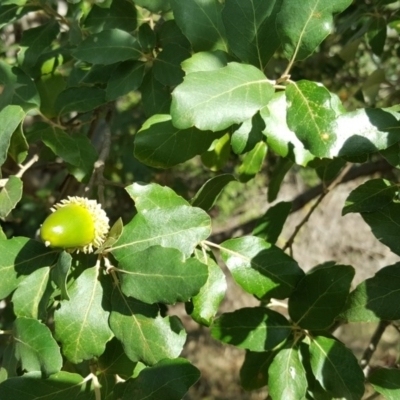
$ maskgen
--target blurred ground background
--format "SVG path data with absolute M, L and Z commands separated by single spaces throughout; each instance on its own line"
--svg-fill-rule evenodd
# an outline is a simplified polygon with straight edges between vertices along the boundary
M 308 270 L 314 266 L 333 259 L 338 263 L 352 265 L 356 270 L 354 286 L 363 280 L 374 275 L 376 271 L 385 266 L 400 261 L 398 256 L 393 254 L 372 235 L 369 228 L 358 214 L 348 214 L 342 218 L 341 211 L 349 192 L 370 177 L 366 177 L 340 185 L 324 199 L 322 203 L 299 233 L 293 248 L 294 256 L 304 270 Z M 230 399 L 257 400 L 267 398 L 267 390 L 246 392 L 241 389 L 239 374 L 245 351 L 218 342 L 211 338 L 208 328 L 200 327 L 187 316 L 181 306 L 170 311 L 181 317 L 188 331 L 188 340 L 183 354 L 202 371 L 202 378 L 190 391 L 184 400 L 226 400 Z M 368 344 L 377 324 L 347 324 L 334 331 L 335 336 L 341 340 L 360 358 Z M 400 334 L 392 327 L 388 327 L 372 360 L 372 366 L 393 366 L 400 357 Z M 254 297 L 244 292 L 232 279 L 228 271 L 226 271 L 228 286 L 226 297 L 221 305 L 220 312 L 232 311 L 245 306 L 257 306 L 258 302 Z M 280 192 L 279 201 L 290 201 L 308 188 L 303 179 L 297 175 L 288 175 Z M 291 215 L 277 244 L 282 246 L 309 209 L 312 202 L 299 211 Z M 247 199 L 248 216 L 255 212 L 261 214 L 264 210 L 259 208 L 263 203 L 267 209 L 266 195 L 264 189 L 256 190 L 252 187 L 253 199 Z M 216 218 L 218 225 L 214 230 L 222 231 L 238 224 L 247 216 Z M 236 205 L 236 211 L 241 205 Z M 285 309 L 279 309 L 283 314 Z

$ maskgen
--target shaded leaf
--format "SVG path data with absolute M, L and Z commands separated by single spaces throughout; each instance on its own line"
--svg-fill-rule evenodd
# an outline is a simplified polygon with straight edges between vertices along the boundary
M 57 285 L 61 292 L 61 300 L 69 300 L 70 298 L 68 292 L 67 284 L 68 280 L 68 274 L 69 274 L 72 262 L 72 257 L 67 251 L 62 251 L 59 256 L 55 267 L 52 271 L 52 279 Z
M 242 61 L 254 65 L 263 70 L 268 62 L 280 45 L 280 40 L 275 25 L 276 16 L 280 9 L 283 0 L 263 1 L 265 0 L 254 0 L 243 2 L 239 0 L 227 0 L 222 12 L 222 16 L 230 49 Z
M 169 86 L 173 86 L 177 85 L 182 82 L 184 76 L 184 72 L 181 67 L 181 63 L 186 59 L 190 57 L 190 52 L 185 48 L 175 44 L 167 44 L 163 49 L 158 55 L 154 62 L 153 67 L 153 71 L 154 77 L 164 85 Z
M 28 154 L 29 146 L 25 137 L 23 130 L 23 124 L 20 124 L 14 132 L 11 138 L 10 145 L 8 151 L 9 156 L 18 164 L 20 164 L 24 162 Z
M 241 385 L 244 389 L 248 391 L 255 390 L 267 385 L 268 381 L 268 370 L 274 357 L 277 353 L 272 351 L 266 352 L 254 352 L 247 350 L 243 364 L 240 371 L 240 375 Z
M 247 153 L 253 149 L 263 138 L 263 131 L 265 127 L 264 121 L 258 112 L 252 117 L 253 118 L 243 122 L 241 126 L 232 134 L 231 142 L 232 146 L 232 150 L 237 154 Z
M 11 105 L 19 105 L 25 112 L 33 108 L 38 108 L 40 105 L 40 98 L 35 85 L 31 78 L 20 69 L 16 67 L 11 67 L 0 59 L 0 85 L 2 86 L 2 90 L 0 98 L 0 110 Z
M 239 176 L 239 180 L 242 182 L 247 182 L 255 176 L 261 169 L 265 158 L 267 153 L 267 146 L 265 142 L 261 141 L 250 151 L 243 156 L 242 162 L 238 170 Z
M 398 305 L 400 301 L 399 287 L 400 283 L 400 263 L 397 263 L 380 269 L 372 278 L 367 279 L 359 284 L 355 290 L 350 294 L 345 308 L 341 316 L 349 322 L 369 322 L 383 320 L 395 320 L 400 319 L 400 311 Z
M 150 368 L 146 368 L 141 371 L 138 378 L 128 380 L 124 385 L 122 400 L 143 400 L 147 399 L 158 400 L 181 400 L 190 388 L 200 377 L 200 371 L 185 359 L 181 358 L 171 360 L 169 359 L 163 360 Z
M 174 248 L 167 248 L 159 246 L 153 246 L 141 251 L 136 252 L 127 257 L 120 257 L 116 256 L 119 262 L 119 270 L 122 283 L 122 290 L 125 295 L 130 296 L 149 304 L 160 302 L 162 303 L 173 304 L 179 301 L 185 302 L 191 297 L 197 294 L 202 286 L 206 283 L 208 272 L 206 266 L 198 260 L 194 258 L 190 258 L 185 261 L 182 258 L 182 253 Z
M 221 134 L 208 131 L 204 133 L 193 127 L 186 129 L 179 129 L 173 126 L 170 115 L 162 115 L 158 114 L 153 116 L 145 122 L 140 130 L 135 136 L 135 157 L 140 161 L 147 165 L 160 168 L 169 168 L 193 158 L 196 155 L 202 154 L 209 148 L 211 144 Z
M 8 150 L 10 145 L 11 138 L 14 132 L 25 116 L 25 113 L 21 107 L 16 105 L 8 105 L 0 111 L 0 125 L 2 128 L 0 132 L 0 166 L 3 165 L 7 157 Z
M 286 175 L 293 166 L 294 164 L 292 160 L 288 158 L 282 158 L 278 160 L 278 161 L 270 177 L 267 196 L 268 202 L 272 202 L 276 200 L 280 190 L 281 185 Z
M 106 100 L 109 101 L 117 99 L 117 98 L 125 95 L 132 91 L 137 90 L 140 86 L 143 80 L 145 69 L 145 63 L 138 61 L 126 60 L 128 61 L 123 62 L 117 67 L 116 67 L 107 84 L 106 93 Z
M 364 392 L 364 376 L 355 356 L 341 343 L 333 339 L 322 336 L 317 336 L 312 338 L 310 346 L 310 362 L 313 373 L 318 381 L 324 389 L 331 393 L 334 397 L 343 398 L 350 400 L 361 400 Z
M 34 372 L 28 373 L 22 376 L 10 378 L 0 384 L 0 397 L 5 399 L 22 400 L 35 400 L 44 398 L 50 400 L 69 400 L 73 399 L 86 400 L 94 400 L 90 395 L 91 389 L 81 375 L 62 371 L 51 376 L 47 379 L 42 379 L 41 372 Z
M 116 28 L 129 32 L 131 32 L 135 30 L 137 26 L 137 17 L 136 9 L 133 3 L 125 0 L 113 0 L 109 8 L 100 7 L 95 4 L 91 7 L 90 11 L 84 21 L 84 26 L 95 32 Z
M 379 57 L 381 56 L 383 51 L 387 35 L 387 23 L 385 18 L 379 17 L 374 16 L 368 30 L 367 34 L 368 42 L 371 48 L 373 53 Z
M 223 189 L 229 182 L 236 181 L 236 178 L 231 174 L 220 174 L 206 181 L 198 191 L 191 201 L 192 206 L 201 208 L 206 211 L 210 210 L 214 205 Z
M 154 78 L 154 74 L 150 70 L 144 78 L 143 82 L 140 89 L 142 96 L 142 104 L 145 112 L 147 116 L 158 114 L 164 114 L 169 113 L 170 109 L 171 100 L 171 96 L 168 88 L 163 85 L 157 80 Z
M 375 371 L 370 375 L 368 379 L 378 393 L 382 394 L 386 400 L 396 400 L 400 395 L 400 370 L 394 369 L 381 368 Z
M 157 36 L 162 48 L 169 44 L 176 44 L 188 49 L 190 49 L 191 45 L 187 38 L 183 34 L 179 27 L 176 24 L 175 20 L 167 20 L 161 25 L 157 31 Z M 165 0 L 159 0 L 161 1 L 165 3 Z
M 21 362 L 23 369 L 29 372 L 37 371 L 41 371 L 45 377 L 60 371 L 63 363 L 59 347 L 53 337 L 49 328 L 35 319 L 20 317 L 15 320 L 13 329 L 14 339 L 16 342 L 16 356 Z
M 171 5 L 176 23 L 191 43 L 194 50 L 196 51 L 221 49 L 227 51 L 227 46 L 225 36 L 225 29 L 222 22 L 221 13 L 222 5 L 216 0 L 170 0 Z
M 69 291 L 70 300 L 65 300 L 61 301 L 61 307 L 55 311 L 54 322 L 55 320 L 55 331 L 57 339 L 62 343 L 62 349 L 64 354 L 71 362 L 76 363 L 101 355 L 104 351 L 106 342 L 110 340 L 113 335 L 108 325 L 109 312 L 104 308 L 103 291 L 103 287 L 99 280 L 99 267 L 92 267 L 83 271 L 76 281 L 70 286 Z
M 112 309 L 110 317 L 110 326 L 117 338 L 122 342 L 126 355 L 133 361 L 141 361 L 148 365 L 152 365 L 166 358 L 174 358 L 178 357 L 182 350 L 186 339 L 186 333 L 178 317 L 174 316 L 162 318 L 158 313 L 158 306 L 146 304 L 132 298 L 125 297 L 117 288 L 113 293 L 112 300 Z
M 272 244 L 276 242 L 278 238 L 281 233 L 287 218 L 290 213 L 292 206 L 292 202 L 280 202 L 275 205 L 269 208 L 265 214 L 258 220 L 256 225 L 252 233 L 253 236 L 256 236 Z
M 244 290 L 261 298 L 265 296 L 279 298 L 283 299 L 288 297 L 295 288 L 300 279 L 304 276 L 304 273 L 298 265 L 296 261 L 286 254 L 279 248 L 256 237 L 249 236 L 226 241 L 221 244 L 221 256 L 231 272 L 234 279 Z
M 210 71 L 203 71 L 190 73 L 184 78 L 184 82 L 174 90 L 171 111 L 173 124 L 177 127 L 183 129 L 195 126 L 203 131 L 209 129 L 215 131 L 222 130 L 233 124 L 242 122 L 250 118 L 259 110 L 273 97 L 274 89 L 272 85 L 261 71 L 253 66 L 232 62 L 225 67 Z M 218 113 L 214 112 L 218 108 Z
M 351 4 L 351 0 L 338 0 L 333 2 L 328 0 L 306 0 L 301 3 L 295 0 L 283 1 L 281 9 L 277 16 L 276 23 L 276 27 L 282 43 L 284 54 L 288 59 L 303 60 L 313 53 L 319 45 L 333 30 L 333 15 L 331 14 L 342 12 Z
M 7 180 L 7 182 L 0 192 L 0 218 L 5 218 L 16 206 L 22 197 L 22 192 L 23 184 L 21 179 L 15 176 L 10 176 Z
M 8 240 L 0 240 L 0 267 L 0 271 L 2 278 L 0 281 L 0 299 L 7 297 L 25 278 L 39 268 L 51 266 L 55 261 L 57 252 L 48 248 L 42 243 L 22 237 L 15 237 Z
M 153 50 L 155 48 L 156 44 L 156 36 L 154 31 L 150 26 L 148 23 L 144 23 L 139 27 L 138 34 L 138 40 L 140 44 L 140 45 L 144 52 Z M 166 46 L 162 46 L 163 48 Z
M 332 325 L 336 317 L 342 310 L 345 304 L 355 272 L 354 267 L 343 265 L 329 265 L 318 267 L 308 273 L 298 284 L 289 298 L 289 315 L 296 324 L 305 329 L 311 329 L 316 330 L 325 329 Z
M 227 132 L 226 134 L 219 138 L 213 141 L 211 145 L 208 150 L 201 155 L 201 160 L 203 164 L 212 171 L 217 171 L 222 169 L 226 164 L 230 156 L 230 136 Z
M 285 346 L 277 352 L 268 370 L 268 390 L 271 397 L 275 399 L 303 399 L 306 393 L 308 385 L 307 384 L 306 373 L 302 361 L 298 347 L 292 343 Z
M 170 9 L 170 7 L 169 0 L 135 0 L 135 3 L 141 7 L 143 7 L 149 10 L 154 13 L 157 13 L 161 11 L 166 11 Z
M 59 24 L 54 20 L 50 21 L 33 28 L 24 30 L 20 41 L 21 51 L 18 56 L 22 68 L 27 69 L 33 67 L 42 53 L 48 48 L 58 35 L 60 31 Z
M 94 110 L 96 108 L 106 103 L 105 95 L 105 91 L 97 87 L 71 87 L 62 91 L 58 96 L 55 102 L 55 110 L 61 115 L 72 112 L 80 112 L 82 113 Z
M 280 314 L 267 308 L 261 307 L 249 308 L 245 307 L 230 313 L 225 313 L 215 320 L 211 329 L 211 333 L 214 338 L 228 344 L 234 345 L 237 347 L 260 352 L 273 349 L 285 340 L 291 332 L 291 328 L 289 322 Z
M 383 208 L 393 201 L 397 191 L 397 186 L 392 184 L 390 181 L 383 179 L 371 179 L 354 189 L 347 198 L 345 205 L 342 211 L 342 215 L 343 215 L 353 212 L 363 213 L 361 212 L 372 212 Z
M 112 64 L 130 59 L 138 59 L 141 55 L 140 45 L 136 38 L 121 29 L 107 29 L 109 30 L 104 30 L 99 33 L 88 36 L 85 40 L 81 42 L 73 52 L 73 56 L 80 60 L 94 64 L 101 64 L 105 65 Z
M 141 251 L 155 245 L 160 245 L 164 247 L 176 248 L 188 257 L 192 253 L 195 246 L 201 241 L 205 239 L 209 236 L 211 229 L 209 216 L 199 208 L 184 206 L 171 207 L 166 209 L 155 209 L 149 210 L 145 213 L 136 215 L 131 222 L 126 225 L 120 238 L 110 249 L 118 261 L 131 257 L 134 252 Z
M 400 243 L 399 239 L 400 235 L 400 203 L 390 203 L 390 204 L 374 212 L 361 213 L 361 215 L 364 220 L 370 227 L 373 233 L 378 240 L 390 248 L 395 253 L 400 255 Z
M 19 285 L 12 297 L 13 307 L 14 312 L 17 317 L 25 317 L 39 319 L 40 311 L 40 303 L 48 285 L 50 274 L 50 267 L 44 267 L 36 270 L 26 277 Z M 57 372 L 56 370 L 51 373 Z

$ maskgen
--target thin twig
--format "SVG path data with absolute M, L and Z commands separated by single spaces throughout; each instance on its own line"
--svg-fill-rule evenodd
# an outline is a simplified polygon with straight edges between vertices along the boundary
M 324 190 L 313 205 L 309 211 L 300 223 L 296 227 L 294 231 L 283 247 L 282 249 L 285 250 L 292 247 L 294 241 L 301 228 L 306 224 L 313 213 L 317 208 L 322 201 L 330 191 L 334 189 L 336 186 L 340 184 L 344 177 L 351 168 L 351 164 L 349 162 L 343 169 L 339 175 L 327 186 L 326 186 Z
M 12 176 L 14 176 L 20 178 L 21 178 L 28 169 L 35 163 L 39 160 L 39 156 L 36 154 L 25 164 L 18 164 L 19 169 L 17 173 Z M 7 183 L 9 178 L 3 178 L 5 179 L 0 179 L 0 188 L 5 186 Z
M 371 338 L 370 342 L 368 346 L 365 350 L 363 355 L 360 361 L 360 365 L 363 369 L 364 375 L 367 377 L 370 371 L 370 366 L 369 364 L 372 357 L 382 336 L 390 322 L 388 321 L 380 321 L 374 333 Z

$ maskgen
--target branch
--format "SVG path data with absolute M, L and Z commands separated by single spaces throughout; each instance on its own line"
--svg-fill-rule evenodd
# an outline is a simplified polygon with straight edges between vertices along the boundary
M 36 153 L 26 164 L 22 165 L 23 164 L 18 164 L 19 169 L 17 173 L 13 176 L 20 178 L 22 178 L 22 177 L 27 170 L 35 163 L 39 160 L 39 157 Z M 0 188 L 5 186 L 7 184 L 8 178 L 4 178 L 6 179 L 0 179 Z
M 384 160 L 380 160 L 375 162 L 352 167 L 345 175 L 339 184 L 351 181 L 362 176 L 369 176 L 379 172 L 380 173 L 390 172 L 394 167 Z M 251 233 L 261 216 L 256 218 L 252 219 L 245 223 L 214 234 L 209 238 L 213 242 L 220 243 L 230 238 L 248 234 Z M 308 203 L 323 193 L 325 187 L 322 183 L 315 186 L 304 192 L 293 199 L 291 213 L 297 212 L 301 209 Z
M 370 371 L 370 367 L 369 363 L 374 353 L 381 338 L 387 327 L 391 323 L 388 321 L 380 321 L 371 339 L 369 344 L 364 353 L 360 361 L 360 365 L 363 369 L 364 375 L 367 377 Z

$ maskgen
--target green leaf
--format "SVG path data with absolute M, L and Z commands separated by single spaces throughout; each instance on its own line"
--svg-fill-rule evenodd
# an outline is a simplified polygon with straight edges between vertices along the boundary
M 227 265 L 235 281 L 247 292 L 256 295 L 259 299 L 266 296 L 269 298 L 273 297 L 283 299 L 288 297 L 295 288 L 300 279 L 304 276 L 304 272 L 300 268 L 295 260 L 294 260 L 277 247 L 266 242 L 260 238 L 249 236 L 226 241 L 221 244 L 221 254 L 222 258 Z
M 225 313 L 215 320 L 210 332 L 214 338 L 228 344 L 254 351 L 260 352 L 273 349 L 287 339 L 291 331 L 290 323 L 280 314 L 267 308 L 261 307 L 249 308 L 245 307 L 230 313 Z
M 272 99 L 267 105 L 261 109 L 260 114 L 264 121 L 265 127 L 263 132 L 267 139 L 267 146 L 282 157 L 287 157 L 298 165 L 306 166 L 314 157 L 304 146 L 293 131 L 289 129 L 287 122 L 287 105 L 285 92 L 281 91 L 274 94 Z
M 18 56 L 21 65 L 24 70 L 29 69 L 33 67 L 42 53 L 47 49 L 56 38 L 60 31 L 59 25 L 55 20 L 51 20 L 50 22 L 42 24 L 36 27 L 29 29 L 23 31 L 21 41 L 20 40 L 21 51 Z
M 145 63 L 138 61 L 126 60 L 128 61 L 123 62 L 117 67 L 116 67 L 107 84 L 106 93 L 106 100 L 111 101 L 116 99 L 129 93 L 130 92 L 138 89 L 142 83 L 144 75 L 145 69 Z
M 138 378 L 126 381 L 121 399 L 124 400 L 144 400 L 148 399 L 155 400 L 181 400 L 187 392 L 191 386 L 195 384 L 200 377 L 200 371 L 185 359 L 182 358 L 172 359 L 167 359 L 163 360 L 150 368 L 146 368 L 141 371 Z
M 247 350 L 246 352 L 244 361 L 240 371 L 240 377 L 241 385 L 245 390 L 250 391 L 255 390 L 267 385 L 268 381 L 268 370 L 274 357 L 277 353 L 272 351 L 266 352 L 254 352 Z
M 35 271 L 40 268 L 51 266 L 55 261 L 57 252 L 48 248 L 42 243 L 22 237 L 15 237 L 8 240 L 0 240 L 0 253 L 3 257 L 0 257 L 0 273 L 2 277 L 0 281 L 0 299 L 3 299 L 16 289 L 19 283 L 23 281 L 26 277 Z
M 163 85 L 157 80 L 154 77 L 153 71 L 151 69 L 146 75 L 140 88 L 142 96 L 142 104 L 145 112 L 147 116 L 158 114 L 165 114 L 169 113 L 170 109 L 171 100 L 171 96 L 168 88 Z
M 196 255 L 200 261 L 208 266 L 208 277 L 206 283 L 201 288 L 198 294 L 192 297 L 191 303 L 186 304 L 186 308 L 193 319 L 200 324 L 207 326 L 210 326 L 218 310 L 219 306 L 225 295 L 227 287 L 226 279 L 224 273 L 212 257 L 212 255 L 207 253 L 204 255 L 201 251 L 197 250 Z
M 98 360 L 99 370 L 102 375 L 109 375 L 115 378 L 115 374 L 117 374 L 124 379 L 127 379 L 133 376 L 137 363 L 133 362 L 128 358 L 120 341 L 118 341 L 115 337 L 107 343 L 105 352 L 100 356 Z
M 8 105 L 0 111 L 0 125 L 2 128 L 0 132 L 0 166 L 3 165 L 7 157 L 8 150 L 10 145 L 11 138 L 13 134 L 25 116 L 25 113 L 21 107 L 16 105 Z
M 304 368 L 298 347 L 291 343 L 278 351 L 271 364 L 268 371 L 268 390 L 271 397 L 275 399 L 303 399 L 307 390 L 307 386 L 306 372 Z
M 162 11 L 166 11 L 170 9 L 170 7 L 169 0 L 135 0 L 135 4 L 140 5 L 138 6 L 143 7 L 154 13 L 158 13 Z
M 266 65 L 280 45 L 280 42 L 275 25 L 276 16 L 281 7 L 282 1 L 278 0 L 269 1 L 259 0 L 252 0 L 244 3 L 239 0 L 226 0 L 224 8 L 222 12 L 222 16 L 230 49 L 242 61 L 254 65 L 262 70 Z
M 113 0 L 109 8 L 98 7 L 96 4 L 92 6 L 89 13 L 85 19 L 84 26 L 92 32 L 96 32 L 116 28 L 129 32 L 131 32 L 135 30 L 137 26 L 137 13 L 134 4 L 125 0 Z
M 38 269 L 33 272 L 22 281 L 13 295 L 12 298 L 14 312 L 17 317 L 25 317 L 39 319 L 41 302 L 49 282 L 50 272 L 50 267 L 44 267 Z
M 53 151 L 55 155 L 59 156 L 65 161 L 75 167 L 72 171 L 78 180 L 85 180 L 89 178 L 93 170 L 94 163 L 97 159 L 97 152 L 87 137 L 83 135 L 79 134 L 73 136 L 54 126 L 48 126 L 42 130 L 41 135 L 43 143 Z
M 189 58 L 185 60 L 181 63 L 182 68 L 185 72 L 187 74 L 194 72 L 205 71 L 209 71 L 216 70 L 220 68 L 225 67 L 230 59 L 229 55 L 225 51 L 217 50 L 212 52 L 199 52 L 194 54 Z
M 40 99 L 35 85 L 31 78 L 20 69 L 16 67 L 12 67 L 0 60 L 0 85 L 2 85 L 2 92 L 0 98 L 0 110 L 1 110 L 10 105 L 19 105 L 25 112 L 33 108 L 38 108 L 40 105 Z
M 289 59 L 303 60 L 313 53 L 320 44 L 333 30 L 333 18 L 332 14 L 342 12 L 351 4 L 352 0 L 338 0 L 333 2 L 329 0 L 306 0 L 301 3 L 295 0 L 289 0 L 282 3 L 281 9 L 277 16 L 276 23 L 276 27 L 283 46 L 284 55 Z
M 367 279 L 359 284 L 355 290 L 350 294 L 345 308 L 341 316 L 349 322 L 369 322 L 383 320 L 388 320 L 388 321 L 400 319 L 400 311 L 398 307 L 400 299 L 400 263 L 397 263 L 380 269 L 372 278 Z
M 355 188 L 347 198 L 345 205 L 342 211 L 342 215 L 344 215 L 353 212 L 359 213 L 376 211 L 388 205 L 393 201 L 397 191 L 397 186 L 392 184 L 390 181 L 383 179 L 372 179 Z
M 108 30 L 104 30 L 99 33 L 90 35 L 78 45 L 76 49 L 72 52 L 73 56 L 80 60 L 94 64 L 101 64 L 106 65 L 128 60 L 131 59 L 138 59 L 141 55 L 140 45 L 136 38 L 121 29 L 110 29 Z
M 267 146 L 265 142 L 261 141 L 249 152 L 244 155 L 242 163 L 238 169 L 239 177 L 240 182 L 247 182 L 255 176 L 261 169 L 265 158 L 267 153 Z
M 106 94 L 104 90 L 97 87 L 71 87 L 62 91 L 58 96 L 55 102 L 55 110 L 60 116 L 72 112 L 78 112 L 83 113 L 94 110 L 96 108 L 106 103 L 105 94 Z
M 179 27 L 178 27 L 175 20 L 169 20 L 163 22 L 160 27 L 157 31 L 157 36 L 160 43 L 161 47 L 164 47 L 169 44 L 177 44 L 185 48 L 190 49 L 191 45 L 187 38 L 183 34 Z M 165 0 L 159 0 L 163 2 Z
M 131 257 L 133 253 L 144 250 L 155 245 L 160 245 L 164 247 L 176 248 L 186 256 L 190 256 L 195 246 L 200 242 L 208 237 L 211 231 L 211 225 L 209 216 L 201 209 L 182 205 L 184 206 L 171 207 L 166 209 L 154 209 L 150 210 L 145 213 L 136 215 L 131 222 L 124 226 L 124 230 L 119 240 L 109 249 L 118 260 Z
M 53 118 L 57 116 L 57 112 L 55 108 L 55 102 L 60 93 L 65 89 L 66 83 L 64 77 L 60 75 L 56 74 L 46 74 L 48 75 L 43 75 L 35 82 L 37 90 L 40 96 L 41 102 L 40 110 L 42 114 L 49 118 Z
M 118 289 L 115 289 L 112 297 L 112 309 L 110 317 L 110 326 L 117 338 L 122 342 L 126 355 L 133 361 L 141 361 L 148 365 L 152 365 L 166 358 L 175 358 L 179 356 L 186 340 L 186 333 L 178 317 L 174 316 L 163 318 L 158 314 L 159 309 L 157 305 L 149 305 L 137 300 L 125 297 Z
M 165 46 L 154 61 L 153 67 L 153 71 L 154 77 L 164 85 L 169 86 L 174 86 L 180 84 L 182 81 L 184 76 L 184 72 L 181 67 L 181 63 L 186 59 L 190 57 L 190 52 L 185 48 L 175 44 L 170 44 Z
M 51 376 L 47 379 L 42 379 L 41 372 L 34 372 L 28 373 L 22 376 L 10 378 L 0 384 L 0 397 L 4 399 L 23 400 L 36 400 L 40 399 L 53 400 L 69 400 L 73 399 L 86 400 L 93 400 L 90 396 L 91 389 L 86 380 L 80 375 L 62 371 Z
M 395 400 L 399 398 L 400 394 L 400 370 L 394 369 L 381 368 L 373 372 L 368 378 L 369 381 L 377 392 L 383 395 L 386 400 Z
M 7 180 L 7 182 L 0 192 L 0 218 L 5 218 L 16 206 L 22 197 L 22 192 L 23 184 L 21 179 L 15 176 L 10 176 Z
M 159 246 L 153 246 L 141 251 L 136 252 L 127 257 L 120 257 L 116 256 L 119 262 L 119 270 L 122 283 L 122 290 L 124 294 L 149 304 L 160 302 L 169 304 L 173 304 L 179 301 L 185 302 L 198 293 L 200 289 L 206 282 L 208 274 L 207 267 L 197 259 L 193 258 L 183 261 L 181 252 L 173 248 L 167 248 Z
M 289 314 L 292 320 L 303 329 L 311 329 L 316 330 L 325 329 L 332 325 L 335 319 L 342 310 L 345 304 L 355 272 L 354 267 L 343 265 L 324 265 L 316 268 L 307 274 L 298 284 L 289 298 Z
M 281 185 L 286 175 L 293 166 L 294 163 L 288 158 L 280 158 L 277 163 L 271 174 L 269 183 L 268 188 L 268 193 L 267 198 L 270 203 L 276 200 L 280 190 Z
M 154 183 L 144 183 L 136 182 L 125 188 L 129 195 L 134 200 L 137 211 L 141 213 L 154 209 L 162 209 L 187 205 L 188 207 L 189 203 L 184 198 L 176 194 L 170 187 L 161 185 Z
M 59 256 L 56 264 L 52 271 L 52 279 L 57 285 L 61 292 L 61 300 L 71 300 L 69 295 L 67 286 L 68 280 L 68 275 L 71 267 L 72 261 L 72 257 L 67 251 L 62 251 Z
M 220 49 L 227 52 L 227 45 L 225 35 L 225 29 L 222 21 L 221 14 L 222 5 L 216 0 L 170 0 L 171 5 L 176 22 L 183 33 L 190 41 L 195 52 Z
M 227 133 L 219 138 L 213 141 L 213 142 L 207 151 L 201 155 L 201 160 L 204 165 L 212 171 L 216 171 L 220 170 L 225 166 L 229 159 L 230 155 L 230 137 L 229 133 Z
M 122 218 L 119 218 L 113 225 L 109 231 L 105 240 L 101 246 L 96 250 L 95 254 L 101 254 L 105 251 L 104 250 L 109 248 L 110 247 L 118 240 L 122 233 L 123 229 L 123 223 Z
M 364 392 L 364 376 L 356 358 L 351 351 L 347 349 L 344 345 L 336 340 L 322 336 L 316 336 L 311 339 L 310 350 L 310 362 L 313 373 L 321 386 L 336 398 L 344 398 L 348 400 L 361 400 Z
M 0 5 L 0 29 L 15 20 L 21 10 L 21 8 L 16 5 L 12 4 L 8 5 L 6 4 L 4 5 Z
M 304 147 L 317 157 L 325 157 L 336 140 L 336 134 L 333 130 L 333 122 L 337 115 L 331 104 L 331 96 L 328 90 L 320 84 L 313 82 L 303 80 L 298 82 L 288 85 L 286 89 L 286 96 L 288 105 L 287 112 L 287 122 L 289 129 L 295 132 L 297 136 L 304 145 Z
M 396 254 L 400 255 L 400 243 L 399 239 L 400 235 L 400 203 L 391 203 L 385 207 L 373 212 L 361 213 L 361 215 L 364 220 L 370 227 L 373 233 L 378 240 L 390 248 Z
M 387 23 L 384 17 L 376 17 L 374 16 L 368 30 L 367 34 L 368 42 L 374 54 L 379 57 L 382 56 L 387 35 Z
M 201 208 L 206 211 L 210 210 L 214 205 L 218 198 L 224 188 L 229 182 L 236 181 L 236 178 L 231 174 L 221 174 L 207 180 L 197 192 L 191 201 L 192 206 Z
M 14 132 L 11 137 L 10 145 L 8 151 L 9 156 L 17 163 L 20 164 L 24 162 L 28 154 L 29 146 L 24 134 L 22 124 L 20 124 Z
M 216 70 L 195 72 L 188 74 L 182 83 L 174 90 L 171 111 L 173 124 L 177 127 L 183 129 L 195 126 L 202 130 L 211 130 L 215 131 L 222 130 L 233 124 L 242 122 L 250 118 L 272 98 L 274 91 L 273 86 L 261 71 L 253 66 L 233 62 L 224 67 Z M 217 108 L 219 113 L 214 113 Z
M 256 225 L 252 233 L 253 236 L 256 236 L 272 244 L 277 242 L 278 238 L 281 233 L 286 220 L 290 213 L 292 206 L 292 202 L 280 202 L 275 205 L 269 208 L 265 214 L 258 220 Z
M 258 112 L 253 118 L 243 122 L 241 126 L 232 134 L 231 142 L 232 146 L 232 150 L 237 154 L 247 153 L 253 149 L 260 141 L 264 139 L 263 132 L 265 125 L 264 121 Z
M 21 362 L 23 369 L 29 372 L 40 371 L 46 376 L 59 372 L 63 364 L 61 353 L 56 341 L 54 339 L 49 328 L 35 319 L 20 317 L 14 321 L 13 333 L 16 344 L 16 356 Z
M 160 168 L 169 168 L 193 158 L 195 156 L 203 153 L 209 148 L 211 144 L 221 133 L 203 132 L 193 127 L 186 129 L 179 129 L 173 126 L 170 115 L 162 115 L 158 114 L 151 117 L 145 122 L 140 130 L 135 136 L 135 157 L 140 161 L 147 165 Z
M 155 48 L 156 44 L 156 35 L 154 31 L 150 26 L 148 23 L 144 23 L 139 27 L 138 34 L 138 40 L 143 51 L 144 52 L 148 51 L 149 52 L 153 50 Z
M 15 355 L 15 343 L 7 343 L 2 350 L 2 364 L 0 370 L 0 383 L 10 378 L 17 376 L 17 370 L 20 366 L 18 361 Z
M 113 335 L 108 325 L 109 312 L 104 309 L 103 288 L 99 280 L 99 267 L 92 267 L 83 271 L 76 281 L 70 286 L 69 290 L 70 300 L 65 300 L 61 301 L 61 307 L 55 311 L 54 322 L 55 320 L 55 331 L 57 339 L 61 342 L 64 355 L 73 363 L 77 363 L 100 355 L 104 352 L 106 342 L 110 340 Z

